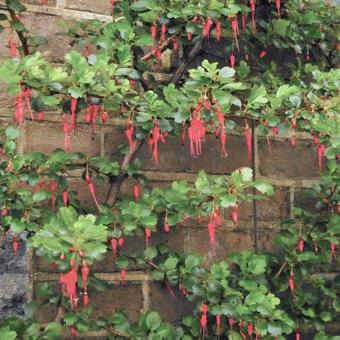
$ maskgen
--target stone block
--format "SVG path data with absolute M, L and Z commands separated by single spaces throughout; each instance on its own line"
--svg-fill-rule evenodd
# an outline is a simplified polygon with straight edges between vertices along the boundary
M 252 230 L 242 229 L 236 230 L 224 229 L 216 229 L 216 248 L 214 249 L 211 247 L 207 228 L 190 228 L 188 231 L 188 235 L 186 247 L 188 252 L 192 252 L 204 256 L 206 265 L 211 265 L 212 263 L 227 259 L 228 254 L 244 250 L 253 250 L 253 241 Z
M 37 151 L 45 153 L 50 153 L 57 148 L 64 149 L 64 135 L 62 127 L 62 124 L 44 123 L 40 124 L 35 122 L 28 122 L 25 127 L 26 135 L 26 144 L 24 148 L 25 153 L 33 151 Z M 85 126 L 79 124 L 71 137 L 72 152 L 80 152 L 84 153 L 88 156 L 99 156 L 101 152 L 100 132 L 93 136 L 89 127 Z
M 220 151 L 220 146 L 219 141 L 213 135 L 208 135 L 203 145 L 202 156 L 192 159 L 190 154 L 187 140 L 184 146 L 180 143 L 179 137 L 170 136 L 166 139 L 166 143 L 159 143 L 159 164 L 157 165 L 154 161 L 150 159 L 146 145 L 143 145 L 137 155 L 141 160 L 143 164 L 143 170 L 157 170 L 167 172 L 181 172 L 194 173 L 203 170 L 212 174 L 226 174 L 230 173 L 236 169 L 245 166 L 251 166 L 248 161 L 246 147 L 244 138 L 234 135 L 228 136 L 228 157 L 222 157 Z
M 283 187 L 274 187 L 274 194 L 266 199 L 257 201 L 256 206 L 257 204 L 257 219 L 265 221 L 281 221 L 289 217 L 290 211 L 290 193 L 289 188 Z
M 0 320 L 8 317 L 13 315 L 24 317 L 24 308 L 26 301 L 26 296 L 28 288 L 28 274 L 22 274 L 8 273 L 6 274 L 0 274 Z
M 259 161 L 259 170 L 262 176 L 293 179 L 300 178 L 311 178 L 319 176 L 317 153 L 315 147 L 312 147 L 311 142 L 307 141 L 297 140 L 296 147 L 292 147 L 289 140 L 276 140 L 272 141 L 272 147 L 270 152 L 268 148 L 266 140 L 260 139 L 258 143 Z
M 150 285 L 150 309 L 158 312 L 160 315 L 163 321 L 174 323 L 181 323 L 183 317 L 191 313 L 194 308 L 194 304 L 189 303 L 185 297 L 179 291 L 178 287 L 174 287 L 168 288 L 164 285 L 160 283 L 154 283 Z
M 96 13 L 110 15 L 112 10 L 111 2 L 102 0 L 101 1 L 91 0 L 66 0 L 65 3 L 65 8 L 70 9 L 78 10 L 79 11 L 94 12 Z
M 105 317 L 112 315 L 115 312 L 121 311 L 125 312 L 128 316 L 130 320 L 135 321 L 138 319 L 143 306 L 143 301 L 142 288 L 140 284 L 127 283 L 124 285 L 120 284 L 114 285 L 108 285 L 108 288 L 103 292 L 96 292 L 92 290 L 89 290 L 90 303 L 93 305 L 94 309 L 91 315 L 92 318 Z

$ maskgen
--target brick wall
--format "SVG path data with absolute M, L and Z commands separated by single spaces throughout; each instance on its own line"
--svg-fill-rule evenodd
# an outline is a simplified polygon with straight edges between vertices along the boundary
M 299 139 L 295 149 L 290 146 L 288 134 L 275 139 L 269 152 L 266 139 L 257 133 L 255 137 L 255 164 L 254 169 L 257 178 L 266 180 L 275 186 L 275 194 L 269 201 L 241 204 L 241 220 L 235 227 L 226 216 L 222 229 L 217 232 L 217 246 L 214 252 L 209 245 L 206 228 L 195 226 L 180 228 L 167 235 L 160 232 L 152 237 L 151 244 L 165 242 L 178 251 L 196 252 L 205 256 L 206 264 L 225 258 L 228 253 L 246 249 L 261 250 L 272 249 L 271 241 L 280 226 L 280 221 L 289 216 L 294 206 L 304 204 L 305 190 L 318 180 L 317 158 L 309 135 L 298 134 Z M 157 310 L 170 321 L 178 321 L 190 307 L 179 295 L 176 299 L 171 298 L 167 289 L 156 283 L 150 282 L 146 274 L 137 270 L 130 271 L 127 276 L 128 284 L 123 289 L 119 283 L 119 273 L 113 273 L 112 255 L 108 254 L 103 262 L 97 264 L 93 269 L 98 277 L 107 281 L 110 286 L 106 293 L 89 293 L 96 306 L 94 316 L 111 314 L 115 310 L 125 309 L 132 319 L 136 319 L 141 311 L 151 308 Z M 158 167 L 148 159 L 146 148 L 142 148 L 137 155 L 143 162 L 144 175 L 151 180 L 154 185 L 164 185 L 174 180 L 182 179 L 193 181 L 197 172 L 202 169 L 214 174 L 226 174 L 242 166 L 250 166 L 247 160 L 245 140 L 241 132 L 236 131 L 228 139 L 229 157 L 220 158 L 218 141 L 212 136 L 208 137 L 204 147 L 203 156 L 198 159 L 190 159 L 188 147 L 181 146 L 178 138 L 169 137 L 166 144 L 160 144 L 160 163 Z M 51 61 L 59 63 L 68 49 L 67 38 L 54 34 L 61 29 L 56 24 L 61 19 L 68 21 L 96 18 L 109 21 L 109 0 L 50 0 L 47 6 L 40 6 L 39 1 L 26 0 L 28 12 L 23 14 L 22 20 L 32 32 L 46 36 L 50 43 L 42 49 Z M 29 299 L 35 298 L 38 285 L 43 282 L 57 282 L 58 276 L 53 273 L 53 268 L 39 259 L 27 259 L 22 248 L 17 264 L 17 270 L 13 270 L 13 266 L 7 265 L 8 257 L 5 252 L 0 253 L 0 292 L 6 292 L 7 296 L 0 295 L 0 306 L 3 310 L 0 317 L 9 312 L 19 312 L 26 295 Z M 123 130 L 125 122 L 118 120 L 111 121 L 109 125 L 98 127 L 97 135 L 93 137 L 89 127 L 81 122 L 72 138 L 73 150 L 87 153 L 92 156 L 112 154 L 123 139 Z M 37 151 L 50 152 L 57 147 L 63 147 L 63 137 L 59 114 L 52 112 L 48 112 L 44 123 L 26 122 L 23 127 L 23 135 L 18 149 L 22 152 Z M 0 83 L 0 114 L 1 124 L 6 124 L 11 120 L 12 112 L 11 104 Z M 82 180 L 76 174 L 71 179 L 71 186 L 77 189 L 84 203 L 92 201 Z M 144 244 L 142 239 L 129 238 L 125 249 L 143 250 Z M 54 319 L 56 310 L 40 310 L 38 317 L 42 322 Z M 8 52 L 2 43 L 0 49 L 0 58 L 7 56 Z M 103 198 L 103 191 L 97 186 L 98 198 Z M 0 41 L 6 41 L 6 30 L 0 36 Z M 123 190 L 129 190 L 129 183 L 124 183 Z

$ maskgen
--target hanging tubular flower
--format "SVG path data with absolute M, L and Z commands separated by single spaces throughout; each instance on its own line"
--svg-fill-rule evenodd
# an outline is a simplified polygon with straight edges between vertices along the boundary
M 125 131 L 125 135 L 127 139 L 129 144 L 129 148 L 130 152 L 135 149 L 134 133 L 134 129 L 133 122 L 131 121 L 129 121 L 127 127 Z
M 233 206 L 232 211 L 230 215 L 230 217 L 234 224 L 237 224 L 238 223 L 239 215 L 240 206 L 237 204 Z
M 245 131 L 245 135 L 247 148 L 248 156 L 248 161 L 251 162 L 252 160 L 253 155 L 252 154 L 252 133 L 250 128 L 249 127 L 247 122 L 246 121 Z
M 196 157 L 201 155 L 202 153 L 202 143 L 205 139 L 205 135 L 206 131 L 204 124 L 204 122 L 201 118 L 200 114 L 202 107 L 202 102 L 198 102 L 198 103 L 194 111 L 191 115 L 190 121 L 190 125 L 188 129 L 188 134 L 190 149 L 190 153 L 192 157 Z
M 256 5 L 255 0 L 250 0 L 250 6 L 252 18 L 252 23 L 251 28 L 252 26 L 252 31 L 253 35 L 255 35 L 257 30 L 256 26 L 255 13 L 256 9 Z
M 216 37 L 217 41 L 220 41 L 222 36 L 222 25 L 221 21 L 217 21 L 216 24 Z
M 318 155 L 318 160 L 319 170 L 322 171 L 323 165 L 323 160 L 325 155 L 326 149 L 326 147 L 324 145 L 320 144 L 319 143 L 317 151 Z
M 152 131 L 149 137 L 149 139 L 148 141 L 151 153 L 151 157 L 153 161 L 157 164 L 159 164 L 159 152 L 158 145 L 159 141 L 163 141 L 161 142 L 165 143 L 165 139 L 158 125 L 158 122 L 155 118 L 154 122 L 154 126 Z
M 74 264 L 74 262 L 72 262 L 70 271 L 66 273 L 62 274 L 60 274 L 60 280 L 59 280 L 62 285 L 62 290 L 64 295 L 68 296 L 71 306 L 72 309 L 77 307 L 77 285 L 78 277 L 77 268 Z
M 77 99 L 75 98 L 71 98 L 71 130 L 74 130 L 76 127 L 76 115 Z
M 71 131 L 68 120 L 68 115 L 64 114 L 63 115 L 63 124 L 64 142 L 64 147 L 65 151 L 71 151 Z
M 201 333 L 204 340 L 207 324 L 207 316 L 208 306 L 205 304 L 203 304 L 201 308 L 201 309 L 202 314 L 200 319 Z
M 66 190 L 67 191 L 63 191 L 62 194 L 63 202 L 65 207 L 67 207 L 69 199 L 68 191 Z
M 165 39 L 167 31 L 167 27 L 165 23 L 164 22 L 161 26 L 161 32 L 160 43 L 163 43 Z
M 295 297 L 295 289 L 294 274 L 292 270 L 290 273 L 290 274 L 289 278 L 288 283 L 289 288 L 294 299 Z
M 233 35 L 237 50 L 239 51 L 240 49 L 239 50 L 239 45 L 237 36 L 239 35 L 239 31 L 237 15 L 236 15 L 232 21 L 231 22 L 233 33 Z
M 213 23 L 210 17 L 208 17 L 206 22 L 204 23 L 203 27 L 203 31 L 202 33 L 203 37 L 208 37 L 212 26 L 213 24 Z
M 230 62 L 230 66 L 231 68 L 235 68 L 235 63 L 236 59 L 234 54 L 231 54 L 229 57 Z
M 53 180 L 50 183 L 51 194 L 52 206 L 52 210 L 55 211 L 56 193 L 58 185 L 57 181 Z
M 18 249 L 19 247 L 19 243 L 16 236 L 14 234 L 12 244 L 12 248 L 14 256 L 17 256 Z
M 17 45 L 15 41 L 14 42 L 11 36 L 8 40 L 8 46 L 10 50 L 10 54 L 12 58 L 16 58 L 18 56 L 18 52 Z
M 25 107 L 24 102 L 22 96 L 21 89 L 16 97 L 15 105 L 14 118 L 15 122 L 19 125 L 23 124 L 25 117 Z
M 281 8 L 281 0 L 276 0 L 276 6 L 277 12 L 279 19 L 281 16 L 281 12 L 280 14 Z
M 94 184 L 91 177 L 87 174 L 85 177 L 88 187 L 88 189 L 95 203 L 98 210 L 99 212 L 100 208 L 96 195 L 95 191 Z
M 151 237 L 152 232 L 151 229 L 147 228 L 145 228 L 145 243 L 147 248 L 149 244 L 149 240 Z

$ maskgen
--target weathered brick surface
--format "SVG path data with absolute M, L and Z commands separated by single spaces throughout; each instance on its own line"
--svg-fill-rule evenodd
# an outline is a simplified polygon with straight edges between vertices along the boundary
M 128 315 L 131 320 L 137 320 L 143 306 L 143 299 L 141 285 L 137 284 L 127 283 L 124 285 L 119 284 L 117 285 L 109 285 L 105 292 L 95 292 L 91 290 L 89 292 L 90 302 L 94 307 L 93 314 L 92 312 L 91 317 L 96 318 L 102 316 L 109 316 L 118 311 L 124 311 Z
M 212 249 L 210 242 L 207 228 L 192 228 L 188 230 L 188 236 L 187 251 L 197 253 L 205 257 L 206 264 L 208 265 L 215 261 L 226 259 L 229 253 L 245 250 L 253 250 L 253 241 L 252 236 L 249 231 L 243 230 L 218 229 L 216 231 L 216 248 Z
M 260 140 L 258 144 L 259 156 L 259 168 L 261 175 L 270 177 L 293 178 L 306 178 L 317 177 L 319 176 L 318 165 L 318 160 L 316 150 L 312 147 L 310 142 L 301 141 L 297 141 L 297 145 L 294 147 L 291 146 L 289 140 L 281 141 L 276 140 L 272 142 L 272 149 L 269 151 L 266 140 Z
M 314 197 L 313 197 L 311 189 L 299 188 L 295 188 L 294 191 L 294 207 L 302 208 L 304 209 L 311 210 L 315 210 L 315 206 L 318 201 L 318 199 Z
M 219 140 L 209 134 L 205 143 L 203 143 L 203 149 L 202 156 L 192 159 L 191 160 L 188 143 L 184 146 L 181 145 L 179 137 L 168 137 L 165 144 L 161 143 L 159 145 L 159 165 L 150 159 L 146 145 L 143 146 L 137 156 L 144 162 L 143 168 L 145 170 L 157 170 L 177 172 L 187 172 L 192 173 L 204 170 L 213 174 L 224 174 L 229 173 L 240 167 L 250 165 L 247 159 L 246 144 L 245 146 L 244 138 L 237 136 L 229 136 L 228 141 L 228 151 L 229 155 L 225 158 L 221 157 Z
M 55 6 L 57 1 L 55 0 L 22 0 L 23 5 L 24 4 L 35 5 L 42 6 L 40 5 L 49 6 Z
M 57 124 L 45 123 L 43 124 L 28 122 L 26 126 L 26 145 L 23 152 L 37 151 L 46 153 L 50 153 L 57 148 L 64 148 L 64 135 L 61 123 Z M 85 153 L 89 156 L 97 156 L 101 154 L 100 139 L 100 134 L 93 136 L 89 127 L 87 126 L 78 125 L 75 132 L 74 131 L 71 138 L 72 148 L 72 152 L 81 152 Z
M 182 295 L 177 287 L 170 287 L 168 288 L 164 285 L 160 283 L 154 283 L 150 285 L 150 291 L 151 309 L 157 311 L 161 316 L 164 321 L 176 323 L 180 323 L 185 315 L 189 314 L 193 308 L 193 304 L 189 303 L 183 295 Z
M 0 83 L 0 116 L 12 116 L 13 113 L 12 110 L 14 98 L 9 96 L 7 93 L 7 87 L 4 83 Z
M 270 221 L 281 221 L 281 220 L 289 217 L 290 209 L 290 195 L 289 188 L 279 187 L 274 187 L 274 194 L 267 199 L 263 200 L 259 200 L 257 203 L 257 217 L 259 220 Z
M 33 298 L 34 300 L 39 306 L 34 315 L 34 317 L 37 321 L 42 323 L 46 322 L 50 322 L 54 321 L 57 314 L 58 307 L 57 305 L 48 303 L 48 300 L 39 293 L 39 289 L 44 283 L 39 282 L 34 285 L 33 292 Z M 55 282 L 50 283 L 51 284 L 56 294 L 61 294 L 60 285 Z
M 80 202 L 86 207 L 92 208 L 92 210 L 96 210 L 96 206 L 92 197 L 89 191 L 86 181 L 80 178 L 73 178 L 69 180 L 69 189 L 77 192 L 77 197 Z M 93 178 L 94 187 L 95 189 L 96 197 L 99 203 L 100 204 L 104 203 L 105 198 L 108 187 L 107 181 L 98 180 L 95 178 Z
M 277 236 L 278 230 L 269 229 L 265 229 L 259 228 L 258 231 L 258 250 L 261 251 L 273 251 L 275 252 L 277 250 L 275 245 L 273 242 Z
M 26 27 L 32 34 L 37 35 L 44 37 L 48 39 L 48 43 L 39 47 L 39 51 L 43 52 L 47 59 L 54 62 L 62 62 L 66 53 L 71 50 L 68 37 L 56 34 L 58 32 L 65 32 L 65 30 L 57 25 L 61 21 L 60 17 L 51 16 L 42 14 L 22 13 L 22 22 Z
M 94 0 L 66 0 L 65 3 L 65 8 L 67 8 L 82 11 L 92 12 L 109 15 L 111 14 L 112 7 L 110 1 L 106 1 L 102 0 L 98 1 Z
M 109 127 L 111 128 L 106 128 L 106 130 L 104 134 L 104 151 L 105 155 L 109 156 L 113 156 L 117 160 L 119 147 L 122 143 L 126 143 L 126 138 L 124 134 L 124 130 L 123 128 L 119 128 Z

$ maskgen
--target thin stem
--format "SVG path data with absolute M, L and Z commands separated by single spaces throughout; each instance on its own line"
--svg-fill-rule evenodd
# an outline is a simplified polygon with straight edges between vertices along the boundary
M 107 194 L 106 193 L 105 203 L 108 203 L 111 207 L 117 202 L 120 189 L 123 183 L 127 176 L 127 171 L 126 167 L 132 162 L 135 156 L 141 147 L 144 143 L 144 140 L 140 141 L 141 140 L 136 140 L 135 143 L 135 147 L 128 152 L 123 158 L 120 164 L 122 170 L 115 180 L 115 181 L 110 184 Z M 111 198 L 112 194 L 112 190 L 116 187 L 116 191 L 115 195 Z
M 176 71 L 171 78 L 171 83 L 177 84 L 180 80 L 187 68 L 187 67 L 193 58 L 201 51 L 204 39 L 200 39 L 200 40 L 196 42 L 196 43 L 191 50 L 188 56 L 187 60 L 183 60 L 181 64 L 179 66 Z
M 160 51 L 161 51 L 165 50 L 168 47 L 175 37 L 175 35 L 174 35 L 169 38 L 162 44 L 159 47 Z M 153 57 L 154 55 L 153 51 L 150 52 L 144 55 L 141 59 L 142 61 L 146 61 Z
M 15 30 L 21 42 L 23 49 L 25 57 L 26 56 L 30 54 L 28 44 L 27 38 L 25 37 L 23 33 L 17 30 Z M 18 21 L 15 11 L 9 8 L 8 3 L 8 1 L 6 1 L 6 8 L 8 11 L 10 15 L 12 22 Z
M 275 275 L 274 277 L 275 279 L 278 278 L 283 271 L 286 267 L 287 265 L 287 261 L 285 261 L 282 265 L 278 271 Z

